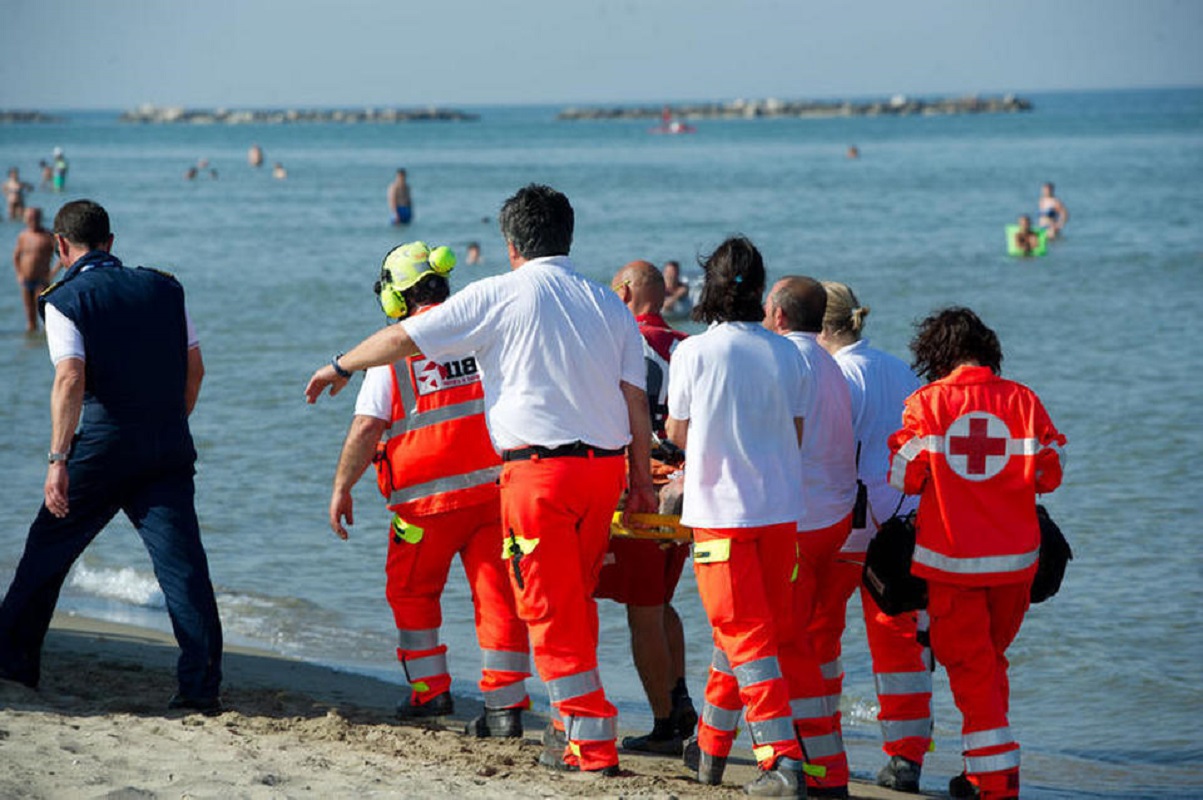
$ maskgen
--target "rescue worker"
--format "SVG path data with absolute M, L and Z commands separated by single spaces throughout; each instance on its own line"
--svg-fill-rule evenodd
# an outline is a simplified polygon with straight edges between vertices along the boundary
M 344 387 L 351 372 L 418 354 L 440 361 L 475 354 L 481 374 L 490 438 L 503 457 L 500 486 L 505 548 L 520 617 L 527 622 L 535 664 L 547 687 L 564 739 L 552 735 L 540 761 L 550 768 L 617 775 L 616 709 L 606 698 L 597 669 L 598 612 L 592 596 L 608 541 L 611 520 L 629 471 L 627 510 L 637 513 L 656 510 L 649 465 L 650 426 L 645 387 L 646 373 L 637 324 L 614 293 L 580 276 L 568 257 L 574 226 L 574 213 L 566 196 L 549 187 L 531 184 L 505 201 L 499 217 L 512 272 L 475 282 L 430 312 L 383 329 L 313 374 L 306 388 L 307 401 L 314 402 L 328 386 L 334 395 Z
M 904 361 L 871 346 L 861 333 L 870 308 L 861 305 L 849 287 L 842 283 L 822 282 L 828 299 L 818 342 L 832 355 L 845 377 L 850 393 L 853 430 L 856 442 L 857 479 L 862 486 L 852 531 L 832 567 L 831 582 L 839 588 L 828 611 L 832 630 L 844 631 L 846 601 L 859 588 L 879 707 L 878 717 L 883 737 L 883 749 L 889 760 L 876 776 L 877 785 L 917 794 L 923 760 L 931 745 L 933 724 L 931 710 L 932 681 L 926 610 L 891 616 L 883 614 L 861 582 L 866 549 L 882 523 L 898 509 L 904 514 L 914 509 L 913 497 L 900 504 L 904 497 L 886 481 L 889 464 L 888 438 L 896 429 L 906 399 L 921 383 Z M 843 680 L 832 678 L 832 694 L 838 701 Z M 843 670 L 831 669 L 833 675 Z
M 386 569 L 386 593 L 398 630 L 397 654 L 412 690 L 396 711 L 402 719 L 442 716 L 454 712 L 445 645 L 438 640 L 442 617 L 440 600 L 454 555 L 459 554 L 472 592 L 477 636 L 484 657 L 480 685 L 486 711 L 467 726 L 470 736 L 522 736 L 522 711 L 530 706 L 523 680 L 530 674 L 527 628 L 517 616 L 505 563 L 498 557 L 502 539 L 497 481 L 501 462 L 488 439 L 483 410 L 483 391 L 473 355 L 441 363 L 415 356 L 368 370 L 357 399 L 355 415 L 336 468 L 329 510 L 330 527 L 343 540 L 353 519 L 352 488 L 375 459 L 379 486 L 395 516 L 391 524 Z M 450 296 L 447 274 L 455 262 L 447 247 L 431 250 L 421 241 L 396 246 L 385 256 L 375 290 L 387 316 L 407 320 L 427 312 Z
M 911 344 L 916 372 L 932 381 L 907 398 L 901 429 L 890 437 L 891 463 L 888 481 L 903 493 L 920 495 L 912 573 L 927 580 L 931 643 L 934 656 L 946 668 L 953 697 L 963 717 L 962 738 L 965 772 L 949 783 L 952 797 L 1019 798 L 1020 751 L 1008 723 L 1009 689 L 1005 651 L 1018 632 L 1027 608 L 1041 548 L 1035 495 L 1054 490 L 1061 483 L 1063 435 L 1057 431 L 1036 394 L 1026 386 L 999 377 L 1003 355 L 996 335 L 970 309 L 954 307 L 940 311 L 920 322 Z
M 791 580 L 796 567 L 795 542 L 796 520 L 801 517 L 801 463 L 798 452 L 807 386 L 805 366 L 795 347 L 762 327 L 765 272 L 761 254 L 749 240 L 738 236 L 722 243 L 706 262 L 701 298 L 693 313 L 695 321 L 711 324 L 707 331 L 684 340 L 676 349 L 670 374 L 667 434 L 686 454 L 684 507 L 681 521 L 694 529 L 694 565 L 700 595 L 713 630 L 715 645 L 697 737 L 685 745 L 685 761 L 702 784 L 720 784 L 743 709 L 761 773 L 743 788 L 751 796 L 806 797 L 803 756 L 791 718 L 789 690 L 777 657 L 783 641 L 795 634 L 791 624 Z
M 803 412 L 800 486 L 803 510 L 797 522 L 798 569 L 793 586 L 793 624 L 798 633 L 782 647 L 780 658 L 790 687 L 792 717 L 808 764 L 806 779 L 808 796 L 848 798 L 849 769 L 841 733 L 839 705 L 842 671 L 839 655 L 846 596 L 834 577 L 841 550 L 851 530 L 852 512 L 857 491 L 855 450 L 849 390 L 837 363 L 817 342 L 828 298 L 820 282 L 805 276 L 787 276 L 772 286 L 765 303 L 765 327 L 785 337 L 801 353 L 809 380 L 808 402 Z
M 198 397 L 205 370 L 198 339 L 187 312 L 183 288 L 174 277 L 148 268 L 127 269 L 111 251 L 114 238 L 106 209 L 88 199 L 65 203 L 54 219 L 55 244 L 66 274 L 38 298 L 55 372 L 50 405 L 52 427 L 43 504 L 30 528 L 22 557 L 0 609 L 0 676 L 36 688 L 40 678 L 41 648 L 63 583 L 73 563 L 119 510 L 125 513 L 146 545 L 181 652 L 177 665 L 178 689 L 167 707 L 213 714 L 220 712 L 222 630 L 194 505 L 195 450 L 188 421 Z
M 619 537 L 611 537 L 595 596 L 613 600 L 626 606 L 633 660 L 653 713 L 653 730 L 646 735 L 623 738 L 623 749 L 681 756 L 684 739 L 692 735 L 698 719 L 685 682 L 685 647 L 682 623 L 671 602 L 688 553 L 688 543 Z M 660 314 L 665 292 L 663 275 L 651 262 L 639 260 L 628 263 L 614 276 L 611 286 L 636 318 L 643 341 L 652 429 L 659 438 L 664 435 L 669 368 L 672 351 L 688 335 L 669 326 Z M 653 476 L 675 472 L 677 468 L 654 460 Z

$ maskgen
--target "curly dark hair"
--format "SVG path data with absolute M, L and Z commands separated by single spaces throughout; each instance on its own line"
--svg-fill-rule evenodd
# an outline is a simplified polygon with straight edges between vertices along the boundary
M 504 203 L 499 215 L 499 226 L 506 241 L 514 245 L 519 255 L 526 259 L 568 255 L 572 243 L 574 228 L 574 211 L 567 197 L 549 186 L 532 183 L 520 189 Z
M 761 253 L 749 239 L 738 235 L 727 239 L 707 258 L 699 261 L 705 275 L 699 300 L 691 315 L 694 321 L 705 323 L 738 321 L 761 322 L 764 317 L 762 298 L 765 282 L 765 270 Z
M 421 306 L 442 303 L 450 296 L 450 284 L 446 277 L 432 273 L 428 273 L 414 285 L 402 293 L 411 312 Z
M 1000 374 L 1003 355 L 997 335 L 970 309 L 963 307 L 949 307 L 936 312 L 916 325 L 917 331 L 909 346 L 914 356 L 913 368 L 917 374 L 931 381 L 946 377 L 960 364 L 971 361 L 990 368 L 995 374 Z

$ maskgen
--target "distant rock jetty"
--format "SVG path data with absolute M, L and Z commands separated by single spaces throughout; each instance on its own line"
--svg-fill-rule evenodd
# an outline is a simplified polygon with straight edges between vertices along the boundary
M 188 109 L 181 107 L 163 107 L 145 105 L 125 112 L 119 118 L 121 122 L 147 124 L 280 124 L 303 123 L 393 123 L 439 121 L 476 121 L 480 116 L 455 110 L 430 107 L 423 109 L 378 109 L 370 108 L 358 110 L 330 109 L 249 110 L 205 109 Z
M 60 123 L 66 120 L 62 117 L 46 114 L 38 111 L 22 110 L 0 110 L 0 124 L 48 123 Z
M 667 114 L 675 119 L 740 119 L 789 117 L 814 118 L 861 116 L 933 116 L 942 115 L 1027 112 L 1032 110 L 1031 102 L 1012 95 L 988 98 L 974 96 L 928 100 L 897 95 L 888 100 L 875 102 L 825 101 L 785 101 L 772 98 L 761 100 L 737 100 L 725 103 L 692 104 L 649 107 L 567 108 L 556 116 L 562 120 L 661 119 Z

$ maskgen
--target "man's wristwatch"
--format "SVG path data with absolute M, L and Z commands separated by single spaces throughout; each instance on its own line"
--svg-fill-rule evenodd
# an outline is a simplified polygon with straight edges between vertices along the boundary
M 56 452 L 52 451 L 48 453 L 48 463 L 51 464 L 62 462 L 64 463 L 68 461 L 69 454 L 66 452 Z
M 344 379 L 350 379 L 353 373 L 344 369 L 339 363 L 339 359 L 346 353 L 340 353 L 332 357 L 331 361 L 331 365 L 337 375 Z

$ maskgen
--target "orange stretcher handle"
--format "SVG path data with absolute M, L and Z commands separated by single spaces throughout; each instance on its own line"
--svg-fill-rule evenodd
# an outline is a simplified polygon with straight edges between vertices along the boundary
M 616 511 L 611 526 L 611 536 L 618 536 L 630 538 L 655 540 L 688 541 L 692 538 L 692 529 L 681 525 L 680 516 L 648 513 L 633 513 L 629 515 L 630 528 L 623 525 L 622 511 Z

